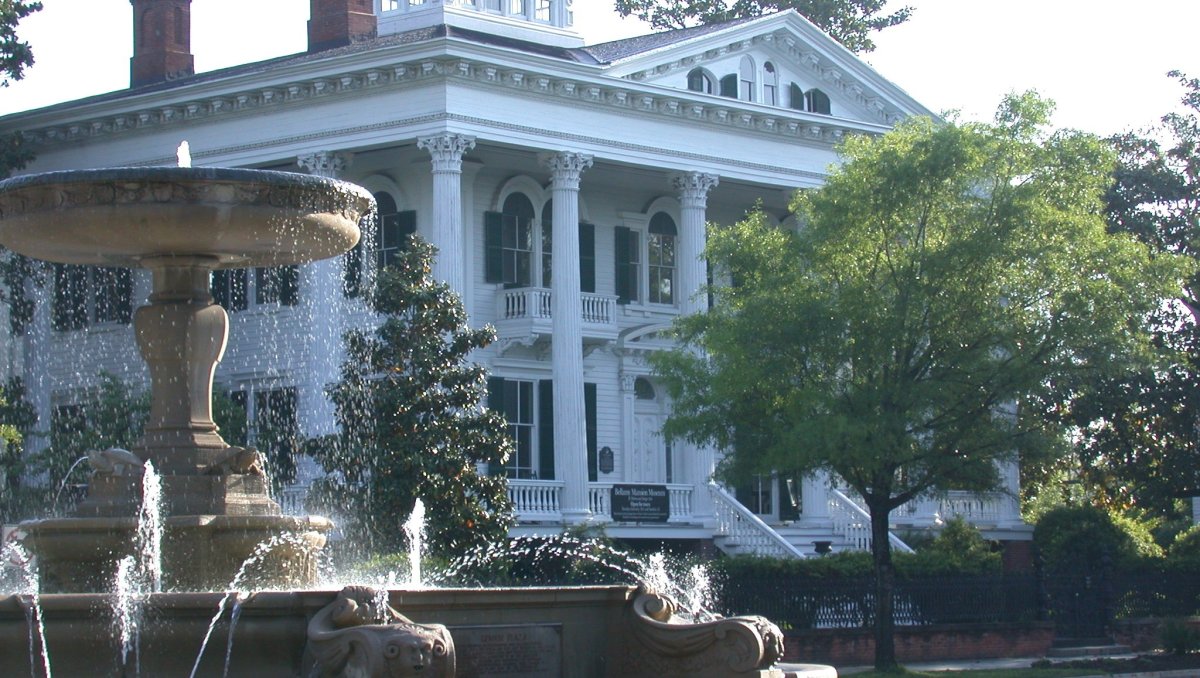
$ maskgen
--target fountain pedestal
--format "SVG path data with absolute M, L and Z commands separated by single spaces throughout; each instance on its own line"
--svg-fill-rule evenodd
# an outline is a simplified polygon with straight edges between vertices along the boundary
M 340 254 L 357 244 L 359 219 L 374 203 L 367 191 L 345 183 L 314 176 L 244 170 L 173 168 L 121 168 L 105 170 L 51 173 L 17 178 L 0 184 L 0 243 L 24 255 L 59 263 L 143 267 L 153 271 L 153 292 L 133 318 L 137 341 L 150 372 L 151 408 L 143 438 L 131 452 L 162 475 L 164 524 L 163 562 L 167 588 L 177 590 L 225 589 L 260 543 L 273 539 L 280 543 L 261 559 L 262 569 L 280 574 L 274 585 L 303 586 L 316 580 L 315 556 L 332 524 L 324 518 L 284 516 L 269 494 L 261 463 L 256 451 L 229 446 L 218 433 L 211 407 L 213 374 L 226 348 L 229 316 L 211 299 L 209 276 L 217 268 L 292 265 Z M 137 508 L 142 498 L 140 468 L 95 468 L 87 496 L 72 517 L 23 522 L 27 544 L 38 557 L 44 591 L 79 592 L 107 590 L 118 561 L 133 549 Z

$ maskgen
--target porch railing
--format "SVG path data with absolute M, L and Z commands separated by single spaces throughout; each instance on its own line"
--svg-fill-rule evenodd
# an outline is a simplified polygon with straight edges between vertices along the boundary
M 669 507 L 669 522 L 689 522 L 693 514 L 692 505 L 693 486 L 689 484 L 667 484 Z M 608 483 L 589 483 L 589 507 L 594 517 L 603 520 L 611 520 L 611 491 L 614 484 Z
M 553 319 L 552 290 L 543 288 L 520 288 L 503 291 L 499 296 L 497 312 L 500 320 L 540 319 Z M 581 318 L 584 323 L 607 325 L 614 323 L 616 308 L 616 297 L 592 293 L 581 293 Z
M 713 500 L 717 526 L 717 534 L 734 541 L 742 549 L 756 555 L 784 558 L 805 558 L 804 554 L 718 485 L 710 483 L 708 487 Z
M 871 520 L 868 512 L 839 489 L 831 488 L 828 501 L 829 513 L 833 523 L 833 530 L 849 543 L 854 550 L 871 551 Z M 901 552 L 912 553 L 913 549 L 889 531 L 888 538 L 892 548 Z
M 523 521 L 556 520 L 561 519 L 561 500 L 564 482 L 541 480 L 509 480 L 507 490 L 508 496 L 519 519 Z
M 940 502 L 939 515 L 944 519 L 960 516 L 972 523 L 995 523 L 1001 521 L 1007 514 L 1007 509 L 1009 502 L 1009 497 L 1003 493 L 997 492 L 978 493 L 962 491 L 950 491 Z

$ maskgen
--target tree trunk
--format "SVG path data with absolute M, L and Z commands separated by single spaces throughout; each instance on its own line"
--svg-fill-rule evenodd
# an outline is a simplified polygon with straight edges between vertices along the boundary
M 888 534 L 890 510 L 868 504 L 871 520 L 872 542 L 872 552 L 874 564 L 876 612 L 875 617 L 875 653 L 874 666 L 877 671 L 891 671 L 898 667 L 895 656 L 893 611 L 894 571 Z

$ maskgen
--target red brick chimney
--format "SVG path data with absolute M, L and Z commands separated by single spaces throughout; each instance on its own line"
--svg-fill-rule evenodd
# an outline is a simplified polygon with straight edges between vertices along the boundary
M 131 88 L 151 84 L 194 73 L 194 60 L 190 50 L 190 0 L 132 0 L 134 26 L 134 53 L 131 59 Z
M 377 32 L 377 19 L 374 13 L 372 0 L 310 0 L 310 19 L 308 23 L 308 52 L 314 52 L 347 45 L 355 41 L 374 37 Z

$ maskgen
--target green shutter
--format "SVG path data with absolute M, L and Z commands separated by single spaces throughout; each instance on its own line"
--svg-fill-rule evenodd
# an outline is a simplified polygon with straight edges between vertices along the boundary
M 406 252 L 409 248 L 412 236 L 416 235 L 417 225 L 417 215 L 416 211 L 410 210 L 397 213 L 396 216 L 397 229 L 399 233 L 399 248 Z
M 732 98 L 738 98 L 738 78 L 737 74 L 730 74 L 721 78 L 719 84 L 719 92 L 720 96 Z
M 505 378 L 490 376 L 487 380 L 487 408 L 504 415 L 504 400 Z M 488 467 L 488 476 L 495 476 L 504 475 L 504 470 L 503 465 L 493 462 L 489 462 Z
M 538 380 L 538 441 L 539 479 L 548 480 L 555 480 L 554 450 L 553 405 L 553 380 Z
M 593 383 L 584 383 L 584 390 L 585 412 L 586 430 L 587 460 L 588 478 L 589 482 L 597 482 L 598 476 L 597 442 L 598 438 L 597 417 L 597 385 Z
M 595 228 L 593 224 L 581 222 L 579 228 L 580 274 L 580 292 L 592 293 L 596 292 L 595 281 Z
M 485 212 L 484 217 L 485 241 L 485 281 L 489 283 L 504 283 L 503 273 L 502 236 L 503 214 L 498 212 Z
M 633 238 L 630 228 L 617 226 L 614 230 L 615 248 L 615 292 L 618 298 L 618 303 L 623 304 L 636 300 L 636 269 L 630 255 Z
M 118 322 L 124 324 L 128 324 L 132 321 L 133 305 L 132 300 L 133 274 L 132 270 L 128 268 L 120 268 L 116 270 L 116 293 L 117 297 L 115 302 L 118 306 L 117 313 Z
M 294 265 L 279 267 L 278 272 L 280 289 L 279 294 L 279 304 L 286 306 L 294 306 L 298 303 L 299 289 L 299 275 L 298 266 Z

